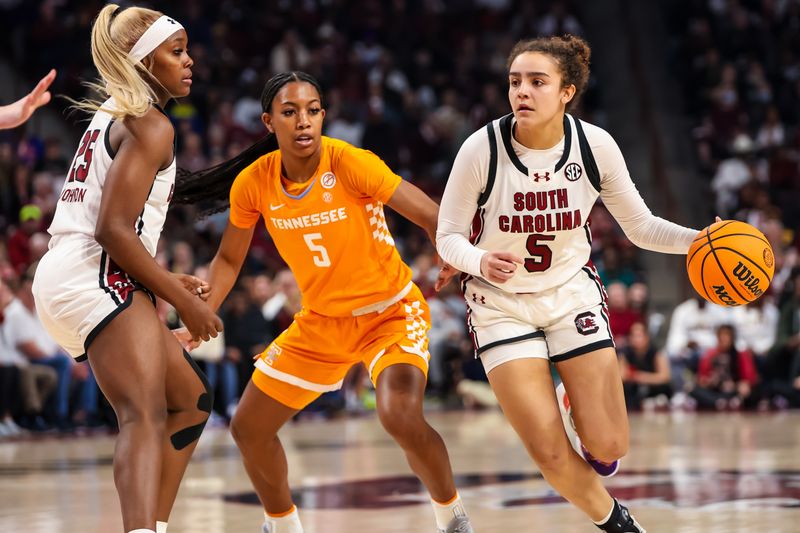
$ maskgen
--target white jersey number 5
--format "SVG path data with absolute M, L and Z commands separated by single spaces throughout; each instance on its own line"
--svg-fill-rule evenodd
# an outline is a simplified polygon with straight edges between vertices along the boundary
M 325 247 L 320 244 L 317 244 L 313 241 L 322 239 L 322 235 L 318 233 L 303 234 L 303 236 L 305 241 L 310 250 L 316 254 L 313 257 L 314 264 L 319 267 L 329 267 L 331 264 L 328 253 Z

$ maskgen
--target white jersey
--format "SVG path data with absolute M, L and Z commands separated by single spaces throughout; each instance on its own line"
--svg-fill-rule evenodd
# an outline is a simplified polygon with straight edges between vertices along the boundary
M 549 150 L 534 150 L 524 147 L 513 138 L 514 116 L 509 114 L 473 134 L 463 145 L 456 159 L 442 200 L 437 233 L 437 248 L 443 260 L 469 275 L 480 277 L 480 258 L 488 251 L 507 251 L 522 257 L 524 262 L 509 281 L 496 287 L 511 293 L 539 292 L 562 285 L 590 262 L 591 238 L 588 222 L 592 207 L 600 196 L 633 243 L 645 248 L 671 253 L 685 253 L 697 232 L 653 216 L 644 203 L 631 180 L 619 149 L 611 136 L 602 129 L 565 115 L 563 140 Z
M 114 118 L 103 110 L 98 109 L 84 134 L 71 165 L 58 201 L 54 219 L 48 230 L 53 237 L 50 242 L 51 249 L 65 237 L 84 236 L 93 242 L 105 180 L 115 155 L 110 143 L 109 134 Z M 135 229 L 145 247 L 151 255 L 155 256 L 158 240 L 163 227 L 174 188 L 176 172 L 176 162 L 174 157 L 169 166 L 157 172 L 143 209 L 135 223 Z M 104 108 L 113 108 L 113 99 L 102 104 Z

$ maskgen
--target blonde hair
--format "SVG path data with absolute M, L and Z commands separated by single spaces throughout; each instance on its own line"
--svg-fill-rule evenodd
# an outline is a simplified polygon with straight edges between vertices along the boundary
M 155 92 L 149 82 L 159 83 L 140 61 L 134 61 L 127 54 L 149 26 L 162 16 L 160 12 L 146 8 L 134 7 L 123 9 L 112 3 L 103 7 L 94 21 L 91 37 L 91 46 L 93 61 L 101 79 L 96 82 L 86 82 L 87 86 L 106 98 L 111 97 L 115 102 L 115 109 L 102 108 L 103 102 L 92 99 L 85 99 L 79 102 L 75 102 L 73 107 L 93 113 L 101 108 L 116 118 L 121 119 L 129 116 L 142 117 L 157 99 Z

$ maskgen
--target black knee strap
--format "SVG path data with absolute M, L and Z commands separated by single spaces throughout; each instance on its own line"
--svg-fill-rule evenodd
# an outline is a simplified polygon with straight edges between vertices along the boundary
M 197 374 L 205 389 L 205 392 L 201 393 L 197 402 L 197 409 L 203 412 L 210 414 L 212 410 L 214 401 L 213 391 L 210 386 L 205 375 L 200 369 L 188 353 L 184 350 L 184 357 Z M 174 448 L 179 451 L 188 446 L 199 439 L 207 421 L 207 416 L 201 423 L 182 429 L 174 433 L 170 438 Z

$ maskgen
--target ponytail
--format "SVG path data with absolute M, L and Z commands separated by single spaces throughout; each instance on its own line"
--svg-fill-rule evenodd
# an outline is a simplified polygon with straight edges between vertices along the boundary
M 102 109 L 119 120 L 128 116 L 141 117 L 146 113 L 157 98 L 148 80 L 158 82 L 140 61 L 135 61 L 128 56 L 128 52 L 152 23 L 162 16 L 160 12 L 144 8 L 134 7 L 124 9 L 114 4 L 109 4 L 102 8 L 94 22 L 91 37 L 91 46 L 93 61 L 101 79 L 97 82 L 87 82 L 85 85 L 102 96 L 114 98 L 115 109 Z M 85 99 L 79 102 L 73 101 L 73 107 L 89 112 L 95 112 L 102 108 L 102 102 L 91 99 Z
M 229 195 L 230 189 L 235 179 L 240 172 L 264 155 L 278 149 L 277 139 L 271 132 L 235 157 L 208 169 L 192 172 L 182 168 L 178 168 L 176 178 L 175 188 L 172 199 L 172 204 L 198 204 L 200 212 L 198 216 L 202 218 L 226 210 L 229 206 Z

